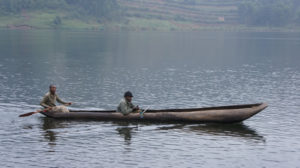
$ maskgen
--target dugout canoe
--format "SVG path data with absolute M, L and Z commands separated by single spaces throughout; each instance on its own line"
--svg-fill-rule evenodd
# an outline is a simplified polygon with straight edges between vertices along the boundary
M 83 120 L 85 119 L 96 120 L 109 121 L 113 120 L 126 121 L 132 121 L 171 122 L 184 122 L 199 123 L 208 122 L 229 123 L 240 122 L 245 120 L 249 118 L 263 110 L 269 106 L 265 103 L 256 103 L 258 104 L 235 105 L 229 106 L 209 107 L 201 108 L 179 109 L 175 109 L 147 110 L 142 119 L 139 113 L 131 113 L 125 116 L 123 114 L 119 113 L 114 110 L 104 111 L 106 110 L 100 111 L 74 110 L 72 110 L 68 113 L 42 112 L 41 113 L 46 116 L 57 119 L 79 119 Z

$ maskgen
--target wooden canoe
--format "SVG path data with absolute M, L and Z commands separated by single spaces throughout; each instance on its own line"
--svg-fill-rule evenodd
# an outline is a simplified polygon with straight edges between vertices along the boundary
M 134 121 L 138 121 L 175 122 L 190 122 L 195 123 L 210 122 L 229 123 L 240 122 L 245 120 L 260 112 L 268 106 L 266 103 L 260 103 L 256 104 L 238 105 L 228 106 L 210 107 L 202 108 L 180 109 L 147 110 L 142 119 L 139 113 L 131 113 L 125 116 L 123 114 L 119 113 L 114 110 L 106 111 L 96 111 L 76 110 L 72 110 L 68 113 L 42 112 L 42 114 L 48 117 L 59 119 L 86 119 L 108 121 L 113 120 Z

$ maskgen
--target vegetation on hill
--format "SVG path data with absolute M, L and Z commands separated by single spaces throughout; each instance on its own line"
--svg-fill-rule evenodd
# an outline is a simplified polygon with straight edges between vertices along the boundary
M 73 17 L 77 17 L 81 15 L 90 16 L 110 18 L 112 18 L 113 15 L 115 11 L 118 7 L 116 0 L 0 0 L 0 9 L 2 14 L 7 14 L 12 13 L 16 14 L 21 12 L 25 10 L 39 10 L 44 9 L 61 10 L 65 10 L 74 14 Z
M 300 24 L 300 1 L 298 0 L 243 0 L 243 2 L 239 4 L 239 12 L 240 23 L 243 24 L 255 26 L 285 26 L 289 24 Z
M 170 29 L 178 28 L 196 30 L 201 29 L 206 27 L 210 28 L 239 29 L 247 29 L 251 28 L 258 29 L 277 29 L 279 28 L 288 29 L 292 27 L 295 29 L 300 25 L 300 0 L 117 0 L 123 10 L 124 8 L 126 18 L 130 20 L 130 22 L 136 22 L 136 20 L 148 21 L 159 20 L 169 22 L 171 26 Z
M 86 28 L 101 27 L 101 22 L 108 22 L 113 20 L 119 17 L 119 8 L 118 4 L 116 0 L 0 0 L 0 27 L 8 27 L 13 28 L 18 27 L 41 28 L 80 28 L 78 29 Z
M 139 30 L 184 30 L 219 29 L 247 29 L 250 27 L 263 27 L 263 29 L 274 28 L 296 27 L 300 25 L 300 0 L 0 0 L 0 27 L 12 28 L 65 29 L 91 29 L 95 30 L 112 29 Z

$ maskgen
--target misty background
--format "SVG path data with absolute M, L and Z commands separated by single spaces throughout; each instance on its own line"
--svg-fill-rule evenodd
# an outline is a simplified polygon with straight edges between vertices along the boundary
M 219 29 L 223 29 L 227 30 L 234 29 L 261 28 L 269 30 L 271 28 L 282 28 L 290 30 L 296 30 L 300 24 L 300 0 L 87 0 L 8 0 L 0 0 L 0 27 L 14 29 L 18 28 L 25 29 L 86 29 L 101 30 L 105 29 L 138 30 L 184 30 Z

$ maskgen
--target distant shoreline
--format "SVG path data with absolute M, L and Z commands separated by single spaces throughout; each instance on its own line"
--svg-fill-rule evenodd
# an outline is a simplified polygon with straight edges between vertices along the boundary
M 71 28 L 56 28 L 41 26 L 43 27 L 37 27 L 29 25 L 24 24 L 22 25 L 14 25 L 0 26 L 0 30 L 60 30 L 81 31 L 93 31 L 97 32 L 106 31 L 117 31 L 148 32 L 146 31 L 153 32 L 179 32 L 183 31 L 184 32 L 189 31 L 193 32 L 202 31 L 206 31 L 227 32 L 300 32 L 300 28 L 280 28 L 258 27 L 238 27 L 240 26 L 234 27 L 221 27 L 223 26 L 218 27 L 212 26 L 202 27 L 198 29 L 173 29 L 169 30 L 163 29 L 155 29 L 144 27 L 140 28 L 130 27 L 113 27 L 109 25 L 108 26 L 104 25 L 103 28 L 99 29 L 91 27 L 91 28 L 80 28 L 75 27 Z
M 237 25 L 223 24 L 223 23 L 212 25 L 208 24 L 204 25 L 191 22 L 187 22 L 170 20 L 148 19 L 136 18 L 126 18 L 122 20 L 116 21 L 107 21 L 99 23 L 94 18 L 78 19 L 69 19 L 68 17 L 64 17 L 64 13 L 58 13 L 32 12 L 25 16 L 19 15 L 14 15 L 0 16 L 0 29 L 15 30 L 68 30 L 91 31 L 154 31 L 152 32 L 159 31 L 169 32 L 184 31 L 213 31 L 236 32 L 300 32 L 300 27 L 295 26 L 279 27 L 249 27 L 244 25 L 236 24 Z M 60 24 L 55 24 L 55 20 L 59 15 L 61 19 Z

